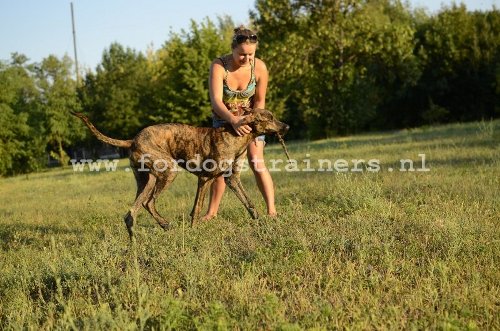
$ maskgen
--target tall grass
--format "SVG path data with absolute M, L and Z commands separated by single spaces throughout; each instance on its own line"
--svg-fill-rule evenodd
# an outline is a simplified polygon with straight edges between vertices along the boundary
M 252 220 L 231 192 L 226 192 L 218 218 L 194 228 L 188 227 L 188 215 L 194 199 L 197 179 L 184 171 L 158 201 L 158 208 L 173 224 L 173 230 L 164 232 L 145 211 L 140 215 L 136 230 L 137 242 L 131 245 L 122 218 L 135 196 L 135 183 L 124 159 L 115 172 L 74 172 L 70 168 L 0 180 L 0 329 L 161 329 L 284 329 L 500 329 L 500 263 L 500 121 L 432 127 L 289 144 L 290 154 L 303 169 L 308 161 L 315 168 L 319 159 L 346 160 L 352 169 L 354 159 L 365 159 L 360 164 L 361 172 L 295 171 L 273 172 L 280 217 L 273 219 L 263 216 L 257 221 Z M 243 184 L 262 214 L 265 209 L 250 172 L 242 173 Z M 427 171 L 400 171 L 400 159 L 412 159 L 417 170 L 422 165 L 420 154 L 425 154 Z M 270 144 L 266 149 L 268 160 L 284 157 L 279 145 Z M 369 159 L 379 160 L 380 172 L 368 172 Z

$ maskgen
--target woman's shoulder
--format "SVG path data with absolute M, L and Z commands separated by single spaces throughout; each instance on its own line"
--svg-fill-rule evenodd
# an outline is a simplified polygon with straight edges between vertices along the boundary
M 222 55 L 214 59 L 213 58 L 212 64 L 217 64 L 222 65 L 224 66 L 228 61 L 228 57 L 231 55 L 229 54 L 225 54 L 227 55 Z
M 256 72 L 267 72 L 267 68 L 265 62 L 258 58 L 256 58 L 254 59 L 255 67 Z
M 224 72 L 226 67 L 226 63 L 227 63 L 223 56 L 219 57 L 214 59 L 213 60 L 210 66 L 212 71 L 219 72 Z

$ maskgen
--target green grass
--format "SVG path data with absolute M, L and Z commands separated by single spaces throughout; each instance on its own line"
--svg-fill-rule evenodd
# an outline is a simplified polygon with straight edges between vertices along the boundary
M 173 229 L 165 233 L 145 211 L 141 212 L 136 229 L 137 243 L 131 246 L 122 218 L 134 198 L 135 186 L 132 174 L 125 171 L 126 161 L 121 159 L 117 172 L 73 172 L 71 168 L 0 180 L 0 329 L 222 329 L 273 329 L 288 330 L 311 329 L 500 329 L 500 121 L 424 128 L 319 141 L 289 143 L 290 154 L 303 167 L 302 159 L 310 159 L 314 168 L 318 159 L 347 160 L 352 168 L 352 159 L 379 159 L 380 172 L 273 172 L 280 216 L 276 219 L 262 218 L 253 222 L 231 192 L 226 192 L 218 218 L 194 228 L 188 227 L 197 179 L 184 171 L 158 201 L 158 211 L 173 221 Z M 244 186 L 262 214 L 265 208 L 250 172 L 241 174 Z M 428 172 L 399 172 L 399 159 L 411 159 L 420 167 L 420 154 L 425 154 Z M 279 145 L 270 144 L 266 150 L 268 160 L 284 157 Z

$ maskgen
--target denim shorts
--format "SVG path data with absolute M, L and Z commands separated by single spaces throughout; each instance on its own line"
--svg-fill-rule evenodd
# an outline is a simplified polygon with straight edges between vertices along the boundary
M 214 117 L 212 117 L 213 123 L 213 127 L 216 128 L 222 127 L 223 125 L 227 123 L 225 120 L 217 119 Z M 265 144 L 265 135 L 263 135 L 256 137 L 255 141 L 263 141 Z

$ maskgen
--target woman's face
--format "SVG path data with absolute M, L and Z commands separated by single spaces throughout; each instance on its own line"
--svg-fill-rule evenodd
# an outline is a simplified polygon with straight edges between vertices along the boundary
M 257 43 L 249 43 L 246 42 L 239 44 L 234 48 L 232 52 L 234 63 L 238 66 L 246 66 L 250 65 L 250 61 L 253 61 L 255 55 L 256 47 Z

